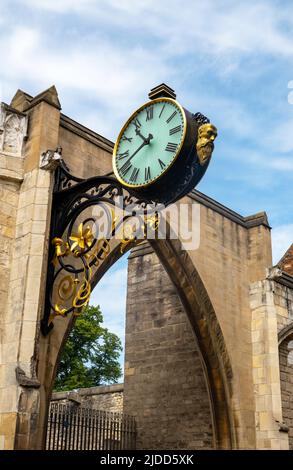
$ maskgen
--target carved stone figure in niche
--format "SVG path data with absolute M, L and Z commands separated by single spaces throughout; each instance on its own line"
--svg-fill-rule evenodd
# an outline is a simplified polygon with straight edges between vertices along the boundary
M 14 153 L 21 154 L 22 145 L 25 131 L 25 119 L 15 114 L 11 114 L 6 117 L 4 125 L 3 142 L 3 151 L 9 153 Z

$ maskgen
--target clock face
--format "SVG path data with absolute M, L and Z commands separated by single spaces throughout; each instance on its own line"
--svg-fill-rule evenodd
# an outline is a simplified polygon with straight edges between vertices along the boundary
M 168 98 L 158 98 L 147 103 L 137 110 L 128 120 L 122 129 L 116 142 L 113 153 L 113 168 L 116 176 L 119 181 L 126 186 L 131 187 L 142 187 L 150 185 L 164 174 L 172 165 L 179 154 L 185 138 L 186 130 L 186 118 L 184 110 L 175 100 Z

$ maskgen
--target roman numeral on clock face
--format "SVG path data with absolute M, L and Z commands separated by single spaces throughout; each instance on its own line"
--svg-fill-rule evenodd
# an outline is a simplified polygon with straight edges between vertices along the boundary
M 135 182 L 137 179 L 139 171 L 139 168 L 134 167 L 134 168 L 130 177 L 130 181 Z
M 124 176 L 128 173 L 132 166 L 132 164 L 128 161 L 126 161 L 122 166 L 120 170 L 120 174 L 121 172 L 122 176 Z
M 151 179 L 151 173 L 149 165 L 146 169 L 145 167 L 145 180 L 147 180 Z
M 166 121 L 166 123 L 168 123 L 174 118 L 177 113 L 177 111 L 174 111 L 169 117 Z
M 166 166 L 164 162 L 160 159 L 158 159 L 158 161 L 160 165 L 161 169 L 164 169 Z
M 166 105 L 167 104 L 164 104 L 160 112 L 159 117 L 160 118 L 163 112 Z
M 174 153 L 176 150 L 178 145 L 174 143 L 168 143 L 165 149 L 165 151 L 172 152 Z
M 146 117 L 146 121 L 153 119 L 153 106 L 148 107 L 150 108 L 146 108 L 146 112 L 147 116 Z
M 132 141 L 132 137 L 128 137 L 124 135 L 123 135 L 121 139 L 121 141 L 126 141 L 131 142 Z
M 126 151 L 118 154 L 118 160 L 120 160 L 129 156 L 129 150 Z
M 137 129 L 139 129 L 141 127 L 141 123 L 140 122 L 136 117 L 132 123 L 136 128 Z
M 179 125 L 169 130 L 169 135 L 172 135 L 176 133 L 181 131 L 181 125 Z

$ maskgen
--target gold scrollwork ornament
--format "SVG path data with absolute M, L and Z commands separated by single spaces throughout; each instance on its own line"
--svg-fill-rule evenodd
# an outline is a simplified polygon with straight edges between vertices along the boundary
M 66 308 L 61 308 L 63 307 L 55 303 L 53 312 L 50 314 L 49 323 L 57 316 L 62 316 L 63 318 L 66 314 L 67 310 Z
M 100 262 L 100 261 L 104 261 L 105 258 L 109 255 L 110 251 L 110 244 L 108 240 L 104 238 L 97 240 L 97 242 L 94 249 L 93 249 L 91 253 L 86 254 L 86 258 L 90 264 L 94 260 L 93 264 L 97 267 L 99 266 Z
M 75 279 L 74 277 L 70 275 L 66 275 L 60 281 L 57 289 L 59 298 L 64 301 L 66 301 L 70 299 L 75 293 L 76 289 L 76 284 Z
M 87 305 L 88 304 L 91 292 L 91 286 L 89 282 L 85 279 L 84 279 L 74 299 L 72 304 L 75 309 L 78 309 Z

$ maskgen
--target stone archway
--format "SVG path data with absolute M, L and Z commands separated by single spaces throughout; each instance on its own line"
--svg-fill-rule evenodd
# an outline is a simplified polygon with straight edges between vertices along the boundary
M 62 161 L 55 177 L 58 185 L 54 192 L 51 231 L 51 249 L 49 255 L 49 267 L 47 281 L 47 299 L 42 327 L 43 334 L 36 339 L 36 368 L 40 386 L 39 390 L 22 391 L 18 406 L 25 411 L 20 413 L 17 425 L 17 435 L 23 435 L 25 425 L 31 430 L 28 448 L 40 448 L 44 446 L 45 432 L 49 402 L 62 348 L 74 324 L 75 316 L 89 300 L 89 294 L 101 278 L 114 263 L 140 239 L 148 239 L 173 283 L 190 322 L 197 342 L 211 403 L 212 417 L 215 436 L 215 444 L 218 449 L 236 448 L 235 434 L 230 404 L 232 371 L 222 332 L 209 296 L 192 260 L 179 239 L 172 239 L 169 223 L 163 216 L 165 234 L 163 239 L 159 238 L 160 224 L 156 206 L 146 213 L 145 201 L 138 201 L 126 192 L 115 179 L 104 177 L 100 177 L 83 180 L 72 177 Z M 107 234 L 106 238 L 99 235 L 102 226 Z M 22 446 L 16 436 L 16 449 Z M 34 426 L 28 425 L 27 421 L 34 420 Z M 50 331 L 54 320 L 54 330 Z M 26 403 L 30 394 L 30 404 Z M 133 236 L 134 225 L 137 230 Z M 122 238 L 116 235 L 122 232 Z
M 23 144 L 17 153 L 2 153 L 1 188 L 4 192 L 3 207 L 6 213 L 1 241 L 6 261 L 1 268 L 1 277 L 4 288 L 1 292 L 1 386 L 0 447 L 4 449 L 32 449 L 41 447 L 46 401 L 50 394 L 50 379 L 54 372 L 55 362 L 61 343 L 65 340 L 64 327 L 71 318 L 55 318 L 55 329 L 45 338 L 40 331 L 40 321 L 43 316 L 52 196 L 55 180 L 52 171 L 61 153 L 45 150 L 61 148 L 69 166 L 79 178 L 72 179 L 72 183 L 98 175 L 111 174 L 112 142 L 61 113 L 57 90 L 53 87 L 34 97 L 18 91 L 10 106 L 2 109 L 5 115 L 13 113 L 21 117 L 22 129 L 18 129 L 17 120 L 11 121 Z M 265 212 L 244 217 L 198 191 L 193 191 L 185 198 L 190 205 L 196 203 L 200 206 L 201 224 L 201 243 L 199 249 L 188 253 L 192 268 L 186 273 L 185 253 L 177 262 L 184 276 L 179 278 L 170 265 L 177 266 L 166 254 L 168 247 L 156 246 L 159 259 L 167 258 L 165 267 L 171 275 L 173 282 L 181 289 L 180 296 L 198 338 L 202 356 L 213 391 L 214 414 L 223 423 L 218 429 L 226 428 L 224 443 L 218 442 L 219 447 L 227 444 L 239 448 L 274 448 L 282 443 L 271 412 L 262 420 L 260 433 L 267 438 L 256 439 L 257 415 L 254 397 L 256 389 L 260 388 L 253 372 L 254 346 L 258 347 L 259 335 L 263 331 L 256 331 L 251 321 L 255 303 L 260 308 L 258 297 L 250 305 L 249 286 L 253 283 L 258 283 L 266 277 L 266 269 L 272 265 L 271 254 L 270 229 Z M 233 376 L 230 381 L 231 368 L 225 366 L 226 348 L 233 368 Z M 24 143 L 23 141 L 28 115 L 31 123 Z M 192 288 L 186 281 L 189 277 L 197 288 Z M 225 407 L 221 402 L 221 395 L 225 397 Z M 269 392 L 273 401 L 273 386 Z M 189 300 L 192 293 L 194 303 Z
M 186 251 L 184 251 L 179 240 L 152 240 L 151 244 L 176 287 L 179 296 L 192 326 L 198 344 L 211 402 L 212 418 L 216 440 L 216 448 L 223 449 L 235 448 L 236 444 L 233 418 L 230 412 L 231 408 L 230 399 L 231 392 L 230 383 L 232 372 L 222 333 L 206 289 Z M 29 448 L 43 448 L 47 418 L 48 406 L 61 351 L 74 323 L 74 318 L 72 315 L 65 319 L 60 317 L 55 320 L 54 330 L 46 337 L 39 336 L 38 378 L 41 384 L 39 391 L 23 391 L 20 403 L 34 403 L 33 415 L 28 410 L 20 416 L 18 423 L 18 433 L 22 433 L 22 428 L 25 424 L 26 419 L 36 420 L 35 432 L 31 434 Z M 96 284 L 103 275 L 121 256 L 117 249 L 108 257 L 107 262 L 101 271 L 96 273 L 94 284 Z

